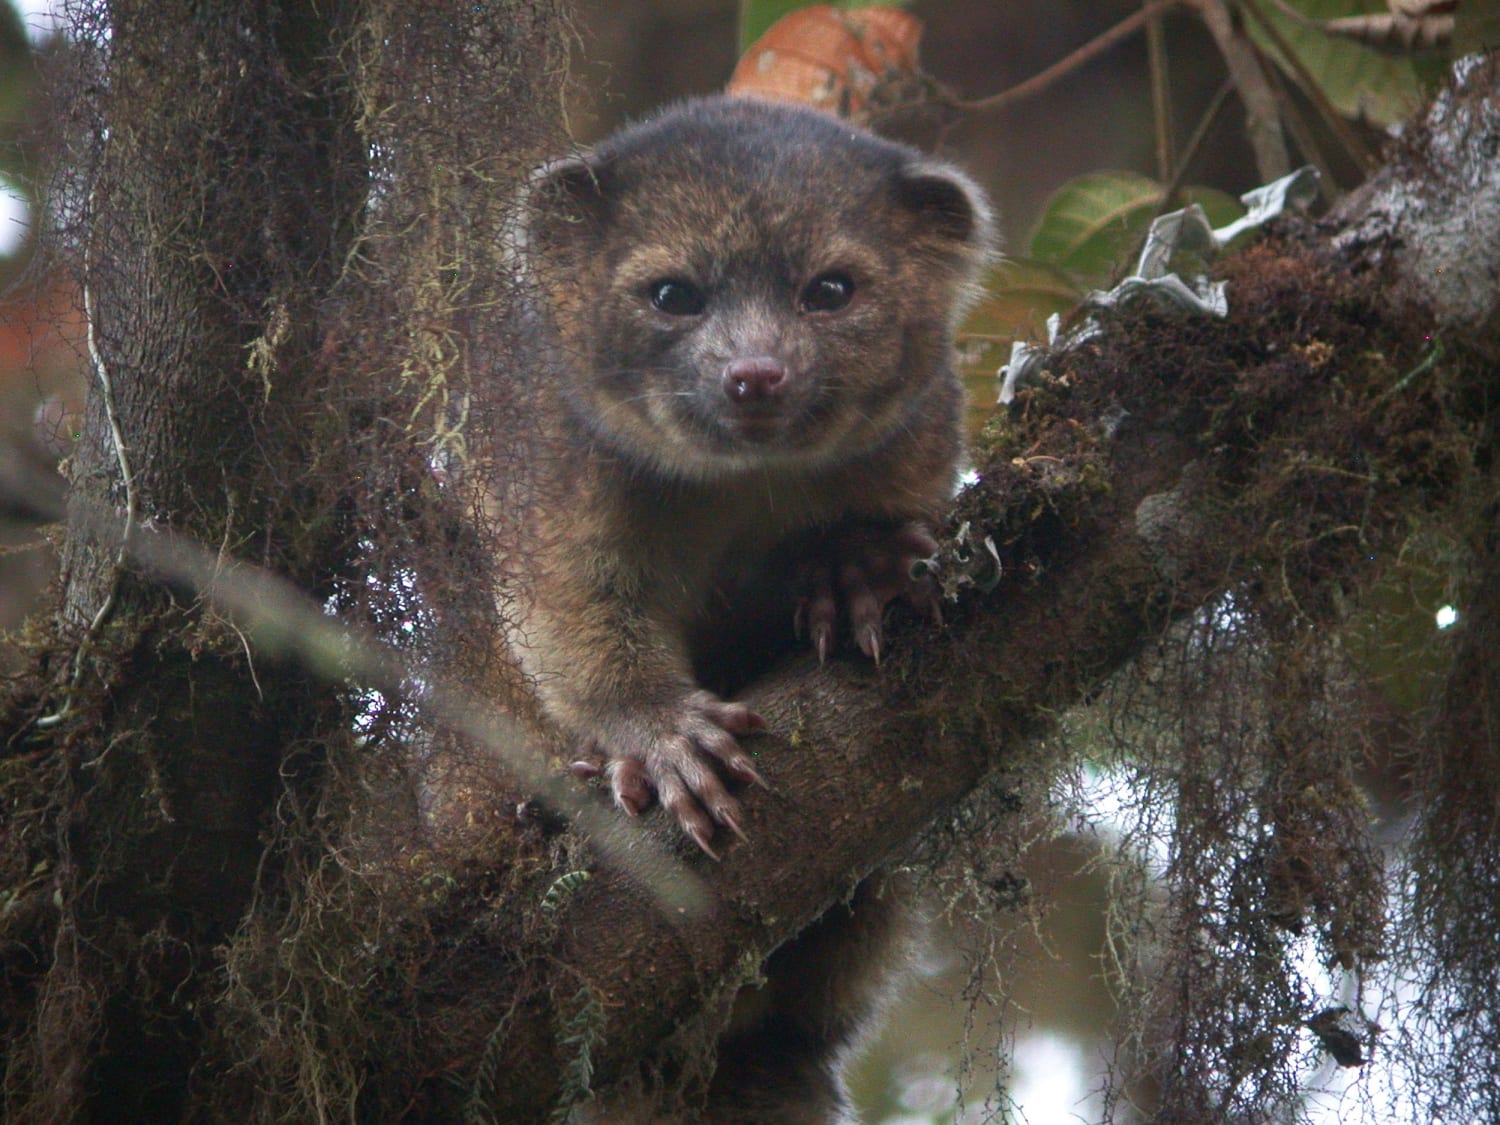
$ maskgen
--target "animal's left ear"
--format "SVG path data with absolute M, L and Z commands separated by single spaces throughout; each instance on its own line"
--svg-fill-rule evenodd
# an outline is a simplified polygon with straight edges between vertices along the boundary
M 893 186 L 896 202 L 916 217 L 923 231 L 960 250 L 983 255 L 989 251 L 994 237 L 994 223 L 992 210 L 982 190 L 967 176 L 957 169 L 939 162 L 919 161 L 905 166 L 898 171 Z

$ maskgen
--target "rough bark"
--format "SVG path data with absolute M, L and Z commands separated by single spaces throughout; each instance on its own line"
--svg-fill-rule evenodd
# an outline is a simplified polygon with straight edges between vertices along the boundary
M 1230 268 L 1232 317 L 1221 325 L 1132 318 L 1117 335 L 1055 360 L 1047 388 L 1027 393 L 954 516 L 970 558 L 994 541 L 1004 568 L 991 593 L 962 590 L 943 630 L 899 629 L 885 666 L 791 660 L 745 693 L 771 730 L 754 748 L 774 790 L 747 796 L 749 844 L 716 865 L 691 853 L 657 818 L 645 830 L 707 889 L 702 909 L 664 912 L 632 863 L 608 863 L 567 899 L 518 963 L 515 919 L 536 904 L 473 892 L 426 912 L 422 957 L 382 964 L 369 978 L 396 982 L 368 1000 L 408 1024 L 410 1059 L 367 1058 L 351 1085 L 361 1105 L 402 1106 L 437 1120 L 457 1118 L 479 1087 L 497 1121 L 546 1120 L 579 1049 L 561 1037 L 559 1012 L 584 982 L 605 1011 L 607 1037 L 592 1054 L 598 1085 L 705 1011 L 699 1029 L 710 1035 L 729 995 L 766 953 L 903 848 L 1178 616 L 1245 582 L 1265 581 L 1271 561 L 1220 525 L 1266 448 L 1319 440 L 1330 418 L 1359 415 L 1388 385 L 1328 378 L 1314 344 L 1357 373 L 1361 342 L 1374 341 L 1414 368 L 1433 323 L 1452 334 L 1461 379 L 1493 379 L 1474 357 L 1495 354 L 1500 215 L 1493 151 L 1500 137 L 1494 69 L 1471 71 L 1463 111 L 1441 109 L 1370 189 L 1316 228 L 1301 226 Z M 91 208 L 88 268 L 100 368 L 112 391 L 93 397 L 74 474 L 76 516 L 64 560 L 64 620 L 84 649 L 78 667 L 53 668 L 55 713 L 16 729 L 31 764 L 47 759 L 68 818 L 53 825 L 66 866 L 43 896 L 64 903 L 27 977 L 10 953 L 16 991 L 34 990 L 35 1028 L 7 1028 L 11 1082 L 28 1066 L 50 1078 L 17 1120 L 204 1116 L 190 1084 L 213 1020 L 220 943 L 281 888 L 260 838 L 288 790 L 316 798 L 320 782 L 302 749 L 347 734 L 350 714 L 305 667 L 238 659 L 233 632 L 202 615 L 192 592 L 117 571 L 113 544 L 88 514 L 104 508 L 220 544 L 322 596 L 350 545 L 331 537 L 298 482 L 323 468 L 307 424 L 322 368 L 316 330 L 351 236 L 342 224 L 363 196 L 345 92 L 320 83 L 321 65 L 342 43 L 340 5 L 183 5 L 166 19 L 157 4 L 115 4 L 114 77 L 104 103 L 110 138 Z M 1377 537 L 1412 509 L 1442 503 L 1461 482 L 1426 453 L 1391 445 Z M 1432 224 L 1473 224 L 1459 296 L 1427 284 Z M 248 139 L 232 161 L 193 146 L 207 132 Z M 219 214 L 266 203 L 224 246 Z M 1318 614 L 1318 565 L 1294 575 L 1310 613 Z M 245 362 L 257 340 L 270 344 L 270 366 Z M 1328 497 L 1330 522 L 1362 496 Z M 1344 555 L 1306 552 L 1321 567 L 1348 565 Z M 1376 421 L 1362 438 L 1393 438 L 1394 426 Z M 468 891 L 504 877 L 466 875 Z M 122 948 L 142 950 L 133 961 L 108 962 Z M 257 130 L 304 138 L 290 147 Z
M 330 775 L 332 750 L 352 747 L 358 710 L 341 650 L 284 644 L 301 619 L 277 619 L 278 596 L 294 588 L 315 627 L 338 592 L 369 590 L 372 541 L 390 548 L 381 591 L 392 592 L 413 537 L 430 540 L 432 555 L 464 554 L 440 532 L 416 535 L 408 497 L 443 447 L 406 436 L 450 424 L 451 318 L 471 323 L 493 312 L 505 274 L 495 222 L 557 113 L 564 14 L 549 2 L 414 8 L 400 3 L 116 3 L 74 6 L 72 70 L 59 79 L 69 147 L 57 153 L 57 250 L 73 256 L 90 322 L 91 394 L 75 453 L 56 620 L 35 639 L 36 667 L 7 687 L 0 709 L 5 758 L 4 1087 L 6 1120 L 183 1120 L 255 1114 L 299 1120 L 345 1072 L 313 1057 L 311 1090 L 282 1088 L 265 1027 L 237 1025 L 224 996 L 242 985 L 274 1007 L 299 981 L 239 979 L 226 947 L 255 943 L 335 858 L 323 826 L 348 805 Z M 375 941 L 377 902 L 369 927 L 331 953 L 356 955 Z M 408 608 L 360 603 L 361 626 Z M 319 961 L 310 986 L 342 987 Z M 351 1108 L 365 1077 L 355 1073 L 341 1092 Z M 324 1010 L 304 1024 L 324 1046 Z M 260 571 L 252 580 L 228 577 L 246 563 Z
M 55 663 L 50 715 L 32 714 L 9 735 L 49 765 L 60 816 L 54 825 L 61 862 L 50 896 L 59 905 L 49 971 L 36 983 L 35 1026 L 24 1039 L 7 1027 L 11 1119 L 167 1120 L 182 1116 L 215 984 L 212 949 L 237 927 L 262 876 L 263 833 L 290 747 L 340 713 L 332 685 L 314 682 L 302 668 L 249 658 L 243 643 L 186 588 L 171 588 L 122 561 L 120 545 L 133 528 L 166 529 L 257 561 L 313 590 L 337 564 L 341 546 L 316 531 L 317 510 L 285 480 L 313 463 L 305 421 L 319 371 L 313 339 L 319 310 L 346 252 L 355 204 L 364 192 L 347 94 L 327 85 L 321 62 L 342 37 L 339 5 L 167 4 L 121 1 L 111 5 L 108 82 L 73 86 L 75 120 L 98 117 L 80 131 L 73 191 L 85 176 L 79 270 L 89 314 L 93 385 L 72 465 L 69 531 L 63 550 L 59 622 L 73 652 Z M 258 340 L 264 363 L 248 362 Z

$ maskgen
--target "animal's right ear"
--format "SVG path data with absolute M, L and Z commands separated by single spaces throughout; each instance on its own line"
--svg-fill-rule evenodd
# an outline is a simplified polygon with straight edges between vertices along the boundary
M 609 173 L 607 163 L 593 156 L 572 155 L 546 163 L 532 172 L 524 186 L 520 203 L 517 249 L 525 255 L 549 255 L 580 249 L 592 242 L 603 225 L 607 207 L 606 183 Z

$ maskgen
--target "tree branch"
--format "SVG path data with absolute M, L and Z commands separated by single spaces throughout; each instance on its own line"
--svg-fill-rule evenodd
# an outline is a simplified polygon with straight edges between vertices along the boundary
M 1311 556 L 1310 536 L 1277 541 L 1268 526 L 1288 514 L 1311 528 L 1356 528 L 1365 546 L 1397 534 L 1405 516 L 1442 502 L 1444 490 L 1400 449 L 1404 423 L 1379 409 L 1384 387 L 1360 368 L 1370 349 L 1419 358 L 1429 317 L 1464 329 L 1467 344 L 1483 350 L 1497 341 L 1495 270 L 1500 269 L 1500 193 L 1489 148 L 1500 140 L 1494 67 L 1480 66 L 1432 112 L 1420 142 L 1402 153 L 1366 191 L 1315 227 L 1294 228 L 1229 265 L 1231 316 L 1223 323 L 1130 318 L 1107 337 L 1052 359 L 1047 385 L 1023 394 L 981 469 L 982 483 L 961 496 L 951 529 L 967 527 L 969 550 L 987 535 L 1000 547 L 1006 574 L 992 594 L 965 596 L 941 633 L 912 627 L 899 636 L 883 669 L 841 659 L 822 669 L 806 658 L 789 662 L 745 693 L 772 732 L 756 744 L 757 760 L 774 791 L 746 796 L 750 846 L 735 847 L 719 866 L 677 848 L 715 893 L 715 908 L 696 917 L 662 917 L 618 873 L 604 872 L 568 903 L 554 965 L 526 981 L 530 997 L 571 993 L 570 981 L 588 980 L 602 999 L 611 1038 L 597 1074 L 606 1080 L 712 998 L 745 979 L 745 968 L 849 891 L 853 881 L 894 856 L 1067 706 L 1078 701 L 1174 618 L 1246 584 L 1285 580 L 1304 584 L 1297 601 L 1316 617 L 1327 594 L 1315 565 L 1287 578 L 1287 563 Z M 503 1092 L 502 1107 L 518 1120 L 547 1102 L 564 1051 L 538 1058 L 536 1045 L 554 1043 L 545 1005 L 513 1010 L 513 993 L 481 974 L 423 1005 L 428 1017 L 471 1032 L 443 1044 L 460 1058 L 481 1053 L 475 1034 L 512 1014 L 503 1074 L 526 1077 Z M 1319 499 L 1307 489 L 1294 513 L 1281 493 L 1265 501 L 1274 518 L 1246 527 L 1248 481 L 1279 451 L 1300 450 L 1313 478 L 1336 426 L 1359 427 L 1370 488 Z M 1471 285 L 1430 284 L 1431 234 L 1451 234 L 1458 223 L 1488 236 L 1471 243 L 1459 268 Z M 474 951 L 466 945 L 435 977 L 458 973 Z M 657 819 L 650 829 L 670 847 L 673 833 Z

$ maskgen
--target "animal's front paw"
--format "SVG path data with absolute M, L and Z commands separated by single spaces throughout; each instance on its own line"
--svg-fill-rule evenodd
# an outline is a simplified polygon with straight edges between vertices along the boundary
M 642 814 L 656 798 L 675 817 L 685 832 L 709 855 L 718 858 L 711 844 L 717 824 L 745 840 L 740 803 L 729 793 L 719 771 L 743 782 L 765 783 L 736 739 L 764 730 L 764 719 L 742 704 L 726 702 L 708 692 L 699 689 L 671 704 L 633 713 L 605 726 L 593 740 L 593 747 L 609 761 L 605 768 L 616 804 L 632 816 Z M 574 773 L 582 775 L 598 772 L 596 767 L 584 762 L 575 764 Z
M 935 554 L 939 545 L 926 525 L 915 521 L 894 527 L 854 524 L 837 530 L 832 537 L 828 556 L 804 568 L 803 595 L 798 603 L 796 624 L 799 634 L 806 634 L 823 662 L 836 645 L 840 618 L 845 621 L 859 649 L 878 663 L 883 650 L 882 620 L 886 606 L 898 597 L 905 597 L 917 608 L 941 619 L 932 580 L 926 576 L 913 577 L 915 564 Z

